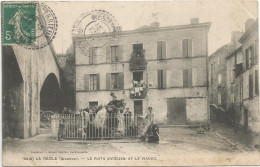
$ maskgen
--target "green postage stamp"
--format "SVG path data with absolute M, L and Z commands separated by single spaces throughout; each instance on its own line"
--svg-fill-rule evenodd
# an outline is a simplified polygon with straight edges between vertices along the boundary
M 17 3 L 3 2 L 2 5 L 2 12 L 3 21 L 2 25 L 3 31 L 3 40 L 2 38 L 3 44 L 4 44 L 8 45 L 17 44 L 25 45 L 32 44 L 36 41 L 36 26 L 37 26 L 36 22 L 37 18 L 36 14 L 37 4 L 35 3 Z

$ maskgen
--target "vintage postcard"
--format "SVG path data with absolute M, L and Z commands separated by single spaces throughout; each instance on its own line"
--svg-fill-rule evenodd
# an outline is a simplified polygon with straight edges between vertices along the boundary
M 258 0 L 234 0 L 208 1 L 204 0 L 190 1 L 172 1 L 5 1 L 1 2 L 2 66 L 2 166 L 168 166 L 233 165 L 260 165 L 260 121 L 259 98 L 259 45 Z

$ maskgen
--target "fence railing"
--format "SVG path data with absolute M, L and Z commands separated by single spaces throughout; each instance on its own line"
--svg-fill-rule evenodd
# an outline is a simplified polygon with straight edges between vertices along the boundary
M 121 114 L 109 113 L 104 113 L 90 114 L 86 113 L 76 114 L 56 114 L 51 116 L 51 125 L 52 137 L 57 137 L 59 129 L 59 122 L 63 122 L 64 127 L 62 131 L 63 135 L 62 135 L 64 139 L 81 139 L 85 140 L 94 139 L 107 139 L 134 138 L 140 136 L 145 125 L 146 125 L 145 121 L 142 117 L 138 116 L 128 116 Z

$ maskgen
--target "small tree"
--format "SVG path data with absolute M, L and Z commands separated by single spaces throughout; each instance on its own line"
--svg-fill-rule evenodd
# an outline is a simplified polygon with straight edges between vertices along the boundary
M 145 58 L 145 51 L 143 50 L 134 50 L 131 55 L 130 62 L 129 60 L 130 64 L 129 69 L 130 71 L 145 70 L 147 65 L 147 62 Z

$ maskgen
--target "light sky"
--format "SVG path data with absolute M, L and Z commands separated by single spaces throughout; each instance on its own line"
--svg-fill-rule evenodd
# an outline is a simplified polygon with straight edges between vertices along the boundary
M 205 22 L 211 22 L 211 27 L 209 31 L 208 41 L 209 45 L 209 55 L 214 52 L 223 45 L 229 43 L 231 39 L 231 31 L 245 31 L 245 21 L 249 18 L 257 19 L 258 11 L 257 1 L 249 0 L 240 1 L 236 0 L 215 1 L 211 0 L 203 1 L 163 1 L 151 2 L 147 1 L 143 2 L 135 2 L 131 1 L 125 2 L 53 2 L 45 2 L 54 12 L 58 20 L 58 27 L 57 34 L 53 42 L 55 49 L 57 53 L 65 53 L 72 43 L 72 39 L 71 32 L 74 22 L 79 18 L 81 14 L 89 12 L 96 9 L 101 9 L 107 11 L 116 18 L 123 31 L 126 30 L 132 30 L 144 25 L 149 25 L 156 20 L 152 15 L 152 13 L 158 13 L 158 22 L 160 22 L 160 27 L 190 24 L 190 18 L 199 18 L 200 23 Z

